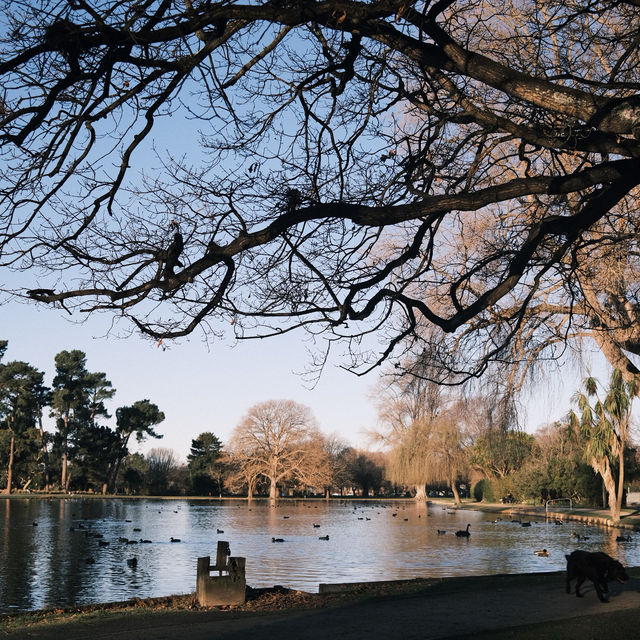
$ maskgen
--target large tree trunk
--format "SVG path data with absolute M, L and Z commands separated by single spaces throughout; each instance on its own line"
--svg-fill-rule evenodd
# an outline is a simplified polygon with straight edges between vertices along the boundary
M 50 486 L 50 478 L 49 459 L 48 452 L 46 444 L 45 432 L 43 427 L 42 416 L 42 408 L 38 406 L 38 421 L 41 445 L 43 459 L 44 469 L 43 473 L 45 486 L 45 490 L 48 490 Z
M 68 483 L 67 472 L 67 461 L 66 442 L 63 446 L 64 448 L 62 453 L 61 462 L 62 469 L 61 472 L 61 490 L 66 491 Z
M 276 506 L 277 500 L 277 483 L 274 477 L 269 478 L 270 483 L 269 494 L 269 502 L 272 507 Z
M 616 503 L 618 514 L 620 514 L 622 507 L 624 491 L 624 479 L 625 475 L 624 456 L 624 444 L 622 444 L 620 452 L 618 457 L 619 463 L 618 481 L 617 490 Z
M 8 465 L 7 470 L 7 484 L 4 493 L 9 494 L 11 493 L 12 485 L 12 468 L 14 457 L 14 447 L 15 437 L 12 431 L 10 442 L 10 449 Z
M 107 489 L 111 494 L 116 492 L 117 479 L 119 472 L 124 456 L 119 456 L 114 464 L 110 469 L 107 475 Z
M 452 491 L 454 495 L 455 504 L 459 506 L 461 505 L 461 501 L 459 492 L 456 483 L 455 479 L 453 480 L 452 480 L 450 484 Z
M 66 491 L 68 486 L 67 467 L 67 445 L 68 423 L 68 416 L 64 415 L 64 432 L 62 436 L 61 477 L 61 490 Z
M 120 450 L 116 460 L 110 471 L 112 472 L 108 476 L 108 490 L 112 493 L 116 493 L 117 483 L 117 479 L 121 465 L 128 453 L 128 442 L 132 434 L 127 432 L 125 436 L 121 436 Z
M 610 515 L 613 523 L 616 524 L 620 522 L 620 508 L 617 501 L 616 488 L 616 483 L 611 471 L 609 460 L 606 458 L 599 460 L 592 458 L 591 461 L 591 465 L 594 470 L 601 475 L 608 495 Z
M 414 498 L 416 502 L 426 502 L 427 499 L 426 488 L 424 484 L 416 484 L 415 487 L 416 494 Z

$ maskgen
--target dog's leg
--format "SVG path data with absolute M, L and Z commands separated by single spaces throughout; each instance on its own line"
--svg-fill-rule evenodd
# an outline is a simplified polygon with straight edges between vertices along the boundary
M 586 578 L 583 576 L 578 576 L 576 582 L 576 596 L 578 597 L 582 597 L 582 594 L 580 594 L 580 587 Z
M 594 584 L 596 592 L 600 601 L 604 603 L 604 602 L 608 602 L 608 601 L 603 593 L 600 582 L 595 580 Z

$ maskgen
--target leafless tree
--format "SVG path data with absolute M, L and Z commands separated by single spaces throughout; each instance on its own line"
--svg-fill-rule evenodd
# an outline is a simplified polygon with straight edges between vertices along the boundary
M 212 1 L 4 0 L 0 14 L 0 158 L 0 259 L 7 292 L 72 312 L 111 311 L 155 339 L 184 336 L 198 329 L 217 336 L 231 329 L 238 338 L 269 335 L 300 327 L 348 343 L 352 359 L 345 364 L 359 372 L 421 348 L 423 326 L 434 325 L 450 335 L 450 349 L 466 338 L 464 365 L 454 371 L 459 379 L 480 374 L 491 360 L 504 360 L 524 325 L 538 329 L 554 315 L 533 303 L 562 304 L 559 339 L 578 310 L 600 337 L 620 327 L 614 348 L 639 352 L 636 283 L 601 291 L 584 260 L 600 253 L 636 255 L 635 209 L 640 179 L 640 119 L 637 0 L 372 0 L 342 0 L 248 3 L 237 0 Z M 203 153 L 164 150 L 161 125 L 167 124 L 204 143 Z M 30 286 L 11 286 L 7 270 L 26 270 Z M 150 147 L 157 148 L 157 161 L 148 161 Z M 375 330 L 382 345 L 367 339 Z M 588 301 L 590 286 L 599 300 Z
M 350 455 L 353 450 L 345 441 L 336 434 L 333 434 L 325 438 L 323 447 L 329 467 L 329 478 L 325 488 L 325 496 L 327 500 L 330 498 L 331 489 L 338 489 L 341 493 L 344 488 L 351 485 L 352 479 L 349 470 L 348 460 Z
M 228 458 L 227 465 L 228 474 L 226 478 L 226 484 L 229 489 L 234 492 L 239 493 L 246 491 L 249 503 L 253 500 L 257 485 L 261 476 L 260 469 L 260 465 L 249 460 L 249 452 L 239 451 L 232 455 L 227 451 Z
M 254 405 L 233 432 L 230 447 L 233 458 L 239 467 L 247 469 L 245 473 L 250 487 L 254 485 L 256 477 L 263 476 L 269 483 L 269 493 L 271 505 L 276 503 L 278 484 L 286 480 L 295 483 L 313 486 L 324 486 L 328 480 L 328 469 L 326 465 L 326 456 L 323 450 L 323 438 L 308 407 L 289 400 L 272 400 Z
M 416 501 L 424 501 L 426 497 L 425 484 L 444 483 L 451 488 L 457 505 L 461 502 L 457 484 L 464 476 L 468 469 L 467 441 L 465 431 L 464 417 L 458 413 L 457 406 L 448 406 L 429 422 L 422 420 L 414 422 L 401 434 L 391 452 L 387 472 L 390 480 L 397 484 L 414 485 L 416 489 Z
M 146 456 L 146 461 L 148 466 L 147 473 L 147 480 L 151 493 L 158 495 L 166 494 L 169 489 L 172 475 L 179 466 L 177 456 L 171 448 L 157 447 L 151 449 Z

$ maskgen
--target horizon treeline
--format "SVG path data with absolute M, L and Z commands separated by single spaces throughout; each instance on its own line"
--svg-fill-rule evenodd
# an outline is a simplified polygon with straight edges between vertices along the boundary
M 62 351 L 54 356 L 55 372 L 50 385 L 45 384 L 44 373 L 23 361 L 4 361 L 8 341 L 0 341 L 0 486 L 4 492 L 50 491 L 148 495 L 267 496 L 273 501 L 282 496 L 411 496 L 421 500 L 429 496 L 471 497 L 488 501 L 508 500 L 542 503 L 548 499 L 569 498 L 579 505 L 608 507 L 617 518 L 628 488 L 640 487 L 639 454 L 631 439 L 631 408 L 636 392 L 614 371 L 609 388 L 601 390 L 593 379 L 585 381 L 585 393 L 575 394 L 579 415 L 572 413 L 530 435 L 517 426 L 517 412 L 505 404 L 500 410 L 490 397 L 462 400 L 430 382 L 393 383 L 379 398 L 380 432 L 374 435 L 386 445 L 386 452 L 357 450 L 335 435 L 321 433 L 310 408 L 290 400 L 269 400 L 250 407 L 225 445 L 211 430 L 204 431 L 192 440 L 186 465 L 172 449 L 155 446 L 145 455 L 128 451 L 132 436 L 138 442 L 163 437 L 156 429 L 166 416 L 149 398 L 115 408 L 115 427 L 110 427 L 107 401 L 114 401 L 116 391 L 106 373 L 88 370 L 85 353 L 79 350 Z M 44 416 L 53 419 L 54 431 L 43 428 Z

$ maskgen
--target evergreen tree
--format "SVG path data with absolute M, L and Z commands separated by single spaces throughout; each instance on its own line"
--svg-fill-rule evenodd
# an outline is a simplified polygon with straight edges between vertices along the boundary
M 36 425 L 39 408 L 38 395 L 42 387 L 44 374 L 28 364 L 20 361 L 16 361 L 5 364 L 0 364 L 0 427 L 9 431 L 9 447 L 7 467 L 6 494 L 11 492 L 13 481 L 13 467 L 16 449 L 16 440 L 25 437 Z
M 69 482 L 68 470 L 70 438 L 77 434 L 83 419 L 87 419 L 90 414 L 89 401 L 88 373 L 86 369 L 86 357 L 83 351 L 77 350 L 68 351 L 64 350 L 55 356 L 56 374 L 53 380 L 52 407 L 52 416 L 56 418 L 57 437 L 56 444 L 59 450 L 61 474 L 60 479 L 61 488 L 67 491 Z
M 69 488 L 70 477 L 68 467 L 71 458 L 77 466 L 75 477 L 80 486 L 87 488 L 91 482 L 97 482 L 100 475 L 104 491 L 108 482 L 107 471 L 111 462 L 117 458 L 117 439 L 108 428 L 97 424 L 98 418 L 110 418 L 104 402 L 114 396 L 115 390 L 104 372 L 89 372 L 86 368 L 86 354 L 79 350 L 61 352 L 55 356 L 56 372 L 53 382 L 53 389 L 51 401 L 52 414 L 56 419 L 57 434 L 54 443 L 60 458 L 61 486 L 64 491 Z
M 121 407 L 116 410 L 117 425 L 116 430 L 117 443 L 114 449 L 114 454 L 110 462 L 107 477 L 107 483 L 103 490 L 115 491 L 118 474 L 123 461 L 129 453 L 128 446 L 131 436 L 135 434 L 137 442 L 142 442 L 148 437 L 159 439 L 164 437 L 155 431 L 153 427 L 165 420 L 165 414 L 154 404 L 147 399 L 136 401 L 133 405 Z
M 220 460 L 222 449 L 222 442 L 212 432 L 204 432 L 192 440 L 190 452 L 187 457 L 192 489 L 196 494 L 208 495 L 214 492 L 222 493 L 222 467 Z

